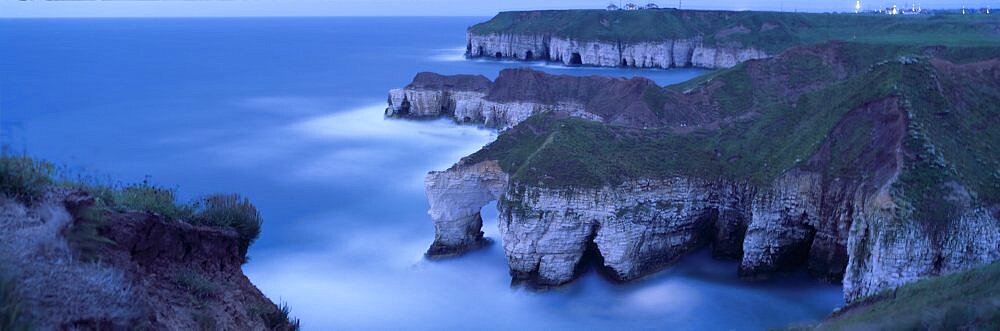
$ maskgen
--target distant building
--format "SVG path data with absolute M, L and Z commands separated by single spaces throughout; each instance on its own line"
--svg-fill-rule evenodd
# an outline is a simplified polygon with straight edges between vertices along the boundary
M 653 3 L 649 3 L 645 5 L 645 9 L 657 9 L 660 7 L 657 4 Z
M 615 11 L 619 10 L 619 7 L 616 5 L 612 3 L 606 7 L 607 12 L 608 11 Z
M 624 7 L 624 10 L 639 10 L 640 8 L 637 4 L 633 3 L 626 3 Z

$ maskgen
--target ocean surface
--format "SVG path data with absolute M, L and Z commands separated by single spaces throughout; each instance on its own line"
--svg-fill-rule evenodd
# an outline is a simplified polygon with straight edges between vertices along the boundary
M 438 120 L 417 122 L 382 119 L 388 89 L 405 86 L 418 71 L 482 74 L 493 79 L 501 69 L 526 66 L 554 73 L 577 75 L 647 76 L 661 84 L 679 83 L 707 72 L 702 70 L 630 70 L 599 68 L 569 68 L 541 63 L 474 61 L 463 59 L 465 28 L 486 18 L 244 18 L 236 19 L 62 19 L 0 20 L 0 142 L 16 151 L 24 151 L 63 166 L 65 172 L 129 183 L 145 180 L 176 189 L 184 200 L 215 192 L 238 192 L 252 199 L 265 217 L 264 230 L 243 270 L 274 301 L 287 302 L 305 330 L 404 329 L 447 330 L 492 329 L 609 329 L 758 330 L 821 318 L 842 303 L 839 285 L 822 284 L 798 273 L 766 282 L 748 283 L 736 279 L 736 261 L 714 261 L 703 251 L 652 277 L 627 285 L 612 285 L 592 271 L 565 288 L 540 292 L 511 287 L 502 247 L 497 244 L 463 257 L 441 261 L 424 261 L 422 254 L 434 238 L 423 189 L 424 173 L 443 169 L 496 138 L 495 131 Z M 494 204 L 484 208 L 486 235 L 499 241 Z

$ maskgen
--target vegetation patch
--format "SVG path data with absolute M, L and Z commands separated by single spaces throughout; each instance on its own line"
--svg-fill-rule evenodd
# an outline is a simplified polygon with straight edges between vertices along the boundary
M 26 155 L 16 155 L 10 154 L 5 151 L 0 154 L 0 193 L 13 198 L 26 202 L 33 202 L 39 200 L 44 196 L 46 188 L 53 182 L 52 177 L 56 168 L 51 163 L 35 160 Z
M 239 234 L 241 254 L 245 257 L 248 249 L 260 234 L 262 223 L 262 218 L 256 207 L 247 199 L 235 194 L 215 194 L 207 197 L 197 203 L 195 208 L 196 212 L 191 219 L 192 224 L 215 226 L 234 230 Z
M 113 196 L 114 207 L 125 210 L 131 210 L 156 213 L 172 219 L 190 219 L 194 211 L 192 206 L 178 203 L 176 196 L 175 190 L 152 185 L 148 181 L 144 180 L 141 184 L 135 184 L 126 186 L 118 190 L 114 191 Z
M 291 318 L 290 313 L 291 310 L 288 304 L 283 302 L 276 307 L 272 305 L 263 305 L 252 307 L 249 312 L 250 315 L 257 316 L 263 320 L 268 329 L 272 330 L 295 331 L 299 330 L 301 326 L 300 320 L 296 318 Z
M 986 266 L 948 275 L 926 279 L 881 292 L 858 301 L 818 326 L 822 330 L 849 330 L 872 329 L 913 330 L 1000 330 L 1000 281 L 1000 261 Z
M 182 288 L 200 302 L 214 297 L 218 294 L 219 290 L 217 285 L 199 273 L 191 270 L 187 270 L 177 273 L 174 277 L 176 284 Z

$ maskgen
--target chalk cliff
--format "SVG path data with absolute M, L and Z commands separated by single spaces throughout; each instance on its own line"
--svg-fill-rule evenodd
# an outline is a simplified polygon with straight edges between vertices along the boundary
M 740 259 L 739 275 L 756 279 L 803 267 L 819 278 L 843 282 L 845 298 L 849 301 L 925 277 L 961 270 L 1000 259 L 1000 208 L 995 186 L 1000 176 L 982 164 L 1000 164 L 986 149 L 1000 142 L 976 140 L 993 129 L 969 118 L 993 118 L 999 114 L 984 105 L 994 102 L 1000 68 L 996 59 L 956 65 L 935 49 L 884 50 L 862 45 L 837 43 L 797 49 L 682 86 L 663 88 L 636 79 L 567 78 L 513 69 L 491 85 L 484 98 L 496 100 L 528 100 L 551 107 L 554 102 L 577 102 L 583 109 L 539 111 L 507 128 L 494 142 L 445 171 L 428 174 L 427 190 L 438 235 L 429 254 L 464 252 L 481 241 L 479 209 L 489 201 L 498 200 L 500 233 L 513 278 L 546 287 L 572 281 L 587 256 L 594 255 L 613 279 L 626 281 L 656 272 L 695 248 L 710 246 L 715 256 Z M 573 94 L 587 83 L 565 84 L 575 79 L 599 81 L 610 94 L 597 98 L 591 93 Z M 885 53 L 862 62 L 848 57 L 860 49 Z M 975 97 L 959 97 L 954 86 L 967 86 Z M 812 79 L 798 79 L 797 70 L 812 69 Z M 965 148 L 944 148 L 960 141 Z
M 609 67 L 662 68 L 689 67 L 712 68 L 727 68 L 751 59 L 767 58 L 770 54 L 752 47 L 720 46 L 706 45 L 700 38 L 642 42 L 626 42 L 597 40 L 591 41 L 575 40 L 571 38 L 549 35 L 498 34 L 480 34 L 469 32 L 467 38 L 467 46 L 466 55 L 473 58 L 508 58 L 522 60 L 543 60 L 561 63 L 567 65 L 585 65 Z

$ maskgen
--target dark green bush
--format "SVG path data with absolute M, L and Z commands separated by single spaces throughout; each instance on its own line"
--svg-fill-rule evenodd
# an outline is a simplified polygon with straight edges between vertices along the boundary
M 13 282 L 0 275 L 0 330 L 8 330 L 12 331 L 31 330 L 32 328 L 25 314 L 24 307 L 21 299 L 15 290 Z
M 257 238 L 261 232 L 262 218 L 256 207 L 247 199 L 235 194 L 215 194 L 207 197 L 198 203 L 197 212 L 193 219 L 193 223 L 200 225 L 206 225 L 232 229 L 239 233 L 241 252 L 245 258 L 248 248 Z
M 37 161 L 25 155 L 20 155 L 0 154 L 0 193 L 27 202 L 35 201 L 39 199 L 44 195 L 46 187 L 52 183 L 52 177 L 55 168 L 52 164 L 42 161 Z

